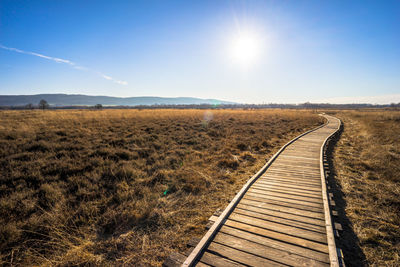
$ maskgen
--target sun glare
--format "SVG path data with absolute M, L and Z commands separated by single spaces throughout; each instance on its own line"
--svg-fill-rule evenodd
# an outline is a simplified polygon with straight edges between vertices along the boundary
M 234 62 L 239 65 L 243 67 L 249 67 L 255 63 L 259 59 L 261 51 L 261 41 L 259 37 L 255 34 L 249 33 L 241 33 L 234 38 L 231 47 L 231 56 Z

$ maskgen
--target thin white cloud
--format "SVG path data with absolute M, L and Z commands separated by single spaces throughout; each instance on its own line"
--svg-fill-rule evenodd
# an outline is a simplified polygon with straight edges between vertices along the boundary
M 108 80 L 112 80 L 112 78 L 111 77 L 106 75 L 102 75 L 102 77 Z
M 89 71 L 94 73 L 105 79 L 121 85 L 126 85 L 129 84 L 125 81 L 117 80 L 113 78 L 112 77 L 101 73 L 102 72 L 95 71 L 83 66 L 81 66 L 69 60 L 55 57 L 52 57 L 37 53 L 28 51 L 21 50 L 16 48 L 8 47 L 1 44 L 0 43 L 0 48 L 11 51 L 23 54 L 35 56 L 49 60 L 53 61 L 57 63 L 62 63 L 67 64 L 71 66 L 75 69 L 83 71 Z
M 122 81 L 116 80 L 115 82 L 122 85 L 126 85 L 129 84 L 125 81 Z

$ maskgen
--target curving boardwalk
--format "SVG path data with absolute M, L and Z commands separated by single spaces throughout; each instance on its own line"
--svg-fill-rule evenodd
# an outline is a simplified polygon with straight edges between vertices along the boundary
M 325 125 L 301 135 L 287 144 L 255 175 L 245 185 L 219 217 L 213 216 L 211 220 L 216 221 L 181 265 L 183 266 L 330 266 L 338 266 L 337 252 L 333 232 L 322 159 L 323 155 L 323 148 L 327 139 L 339 129 L 340 121 L 332 116 L 323 115 L 328 120 Z

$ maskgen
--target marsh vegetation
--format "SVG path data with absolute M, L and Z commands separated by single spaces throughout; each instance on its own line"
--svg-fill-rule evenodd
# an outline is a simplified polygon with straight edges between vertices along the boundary
M 344 121 L 344 131 L 336 147 L 334 157 L 334 163 L 337 174 L 336 180 L 339 185 L 343 195 L 343 207 L 348 220 L 344 221 L 344 232 L 341 237 L 346 264 L 350 266 L 400 266 L 400 141 L 400 111 L 358 110 L 360 111 L 348 111 L 336 112 L 335 115 Z M 349 242 L 355 234 L 356 244 Z
M 322 123 L 323 119 L 310 111 L 288 110 L 116 110 L 74 110 L 68 111 L 31 110 L 27 111 L 0 111 L 0 265 L 40 265 L 45 266 L 64 265 L 160 265 L 171 251 L 182 251 L 190 238 L 203 235 L 208 218 L 217 208 L 224 208 L 249 177 L 253 175 L 280 146 L 301 133 Z

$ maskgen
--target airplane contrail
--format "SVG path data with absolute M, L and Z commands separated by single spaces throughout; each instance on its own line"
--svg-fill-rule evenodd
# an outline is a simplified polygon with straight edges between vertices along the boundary
M 25 51 L 17 48 L 8 47 L 1 44 L 0 43 L 0 48 L 11 51 L 23 54 L 35 56 L 49 60 L 51 60 L 57 63 L 63 63 L 69 65 L 78 70 L 87 71 L 88 71 L 92 72 L 105 79 L 121 85 L 125 85 L 129 84 L 125 81 L 115 79 L 110 76 L 104 74 L 100 72 L 92 70 L 86 67 L 82 66 L 79 65 L 69 60 L 55 57 L 52 57 L 37 53 L 29 51 Z

